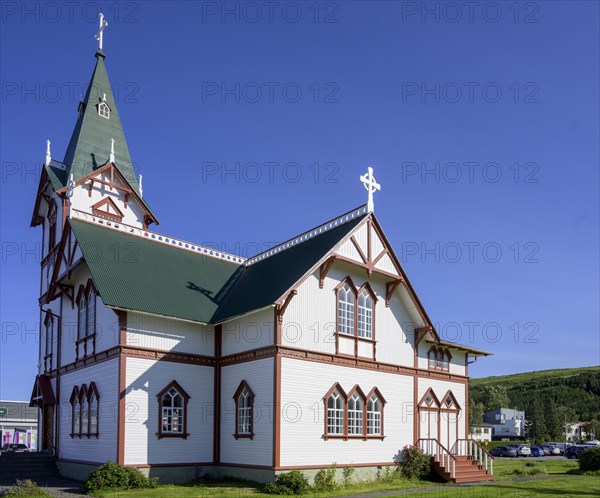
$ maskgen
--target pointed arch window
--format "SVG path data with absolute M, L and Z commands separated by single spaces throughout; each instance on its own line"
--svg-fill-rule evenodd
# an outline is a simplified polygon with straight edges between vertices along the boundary
M 87 395 L 88 399 L 88 406 L 89 414 L 88 418 L 89 422 L 88 429 L 88 436 L 98 436 L 99 416 L 99 395 L 98 391 L 94 382 L 91 382 L 88 391 Z
M 45 340 L 44 370 L 46 372 L 52 371 L 53 348 L 55 329 L 55 319 L 52 313 L 48 311 L 44 320 Z
M 234 436 L 236 439 L 243 438 L 253 439 L 254 434 L 253 431 L 254 393 L 246 381 L 243 379 L 233 396 L 235 404 L 235 431 Z
M 77 359 L 95 354 L 96 326 L 96 300 L 97 294 L 91 278 L 85 287 L 81 285 L 76 299 L 77 305 L 77 314 L 78 320 L 77 327 L 76 356 Z
M 79 392 L 79 388 L 76 386 L 74 386 L 71 395 L 70 399 L 71 407 L 71 419 L 72 423 L 71 432 L 71 437 L 75 436 L 79 436 L 81 433 L 81 409 Z
M 49 229 L 48 234 L 48 253 L 53 250 L 56 244 L 56 237 L 57 207 L 56 203 L 53 198 L 49 204 L 48 213 L 48 225 Z
M 189 435 L 187 432 L 187 405 L 190 397 L 184 389 L 174 380 L 157 394 L 159 406 L 158 414 L 159 418 L 157 435 L 159 439 L 169 437 L 171 438 L 176 437 L 186 439 Z
M 338 332 L 342 334 L 351 335 L 355 334 L 354 328 L 355 320 L 355 303 L 356 295 L 351 283 L 346 282 L 338 291 Z
M 374 301 L 373 297 L 368 289 L 362 288 L 358 297 L 358 337 L 371 339 L 373 336 L 373 305 Z
M 447 349 L 438 348 L 433 345 L 429 350 L 427 355 L 428 359 L 428 365 L 429 369 L 433 369 L 445 371 L 449 371 L 450 363 L 452 356 L 449 350 Z
M 332 388 L 326 393 L 324 398 L 325 404 L 325 437 L 344 437 L 346 433 L 346 401 L 347 397 L 345 392 L 339 384 L 334 384 Z
M 365 432 L 365 419 L 364 415 L 365 409 L 365 395 L 357 384 L 350 392 L 348 395 L 348 436 L 363 436 Z
M 71 437 L 98 437 L 99 413 L 99 394 L 95 383 L 91 382 L 88 386 L 84 384 L 80 386 L 74 386 L 70 397 L 72 426 L 71 429 Z
M 367 395 L 367 404 L 366 408 L 367 416 L 366 424 L 367 428 L 367 437 L 377 437 L 384 438 L 384 407 L 386 402 L 385 399 L 376 387 Z

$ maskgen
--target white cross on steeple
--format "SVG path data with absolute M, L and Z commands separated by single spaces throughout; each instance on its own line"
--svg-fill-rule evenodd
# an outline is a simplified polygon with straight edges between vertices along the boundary
M 107 21 L 105 21 L 103 13 L 99 13 L 99 30 L 97 34 L 95 36 L 96 40 L 98 40 L 99 44 L 99 50 L 103 50 L 103 31 L 108 25 Z
M 364 185 L 365 188 L 368 192 L 368 202 L 367 206 L 368 212 L 373 212 L 374 208 L 373 193 L 380 190 L 381 186 L 375 181 L 373 174 L 373 168 L 368 166 L 368 170 L 367 174 L 360 176 L 360 180 Z

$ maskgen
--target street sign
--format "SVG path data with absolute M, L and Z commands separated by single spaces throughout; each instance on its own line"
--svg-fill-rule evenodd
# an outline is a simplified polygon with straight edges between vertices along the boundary
M 6 416 L 7 414 L 7 410 L 8 412 L 7 408 L 0 408 L 0 416 Z

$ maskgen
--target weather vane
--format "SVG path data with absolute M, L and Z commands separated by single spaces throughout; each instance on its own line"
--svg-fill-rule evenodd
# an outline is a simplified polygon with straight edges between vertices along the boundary
M 99 13 L 99 30 L 97 34 L 95 35 L 95 39 L 98 40 L 99 44 L 99 50 L 103 50 L 103 31 L 108 25 L 107 20 L 106 22 L 103 13 Z
M 360 180 L 364 185 L 365 188 L 368 192 L 368 205 L 367 203 L 368 212 L 373 212 L 374 208 L 373 193 L 380 190 L 381 188 L 380 184 L 377 183 L 373 175 L 373 167 L 368 167 L 367 174 L 360 176 Z

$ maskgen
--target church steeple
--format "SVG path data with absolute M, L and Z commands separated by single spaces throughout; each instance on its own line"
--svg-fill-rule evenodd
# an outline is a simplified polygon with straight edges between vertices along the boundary
M 117 108 L 104 62 L 105 56 L 100 48 L 95 55 L 97 61 L 84 99 L 79 105 L 77 121 L 62 163 L 68 167 L 67 178 L 72 174 L 75 181 L 98 169 L 113 159 L 117 168 L 130 184 L 133 189 L 139 194 L 139 188 Z M 114 139 L 114 159 L 111 151 L 111 145 Z

